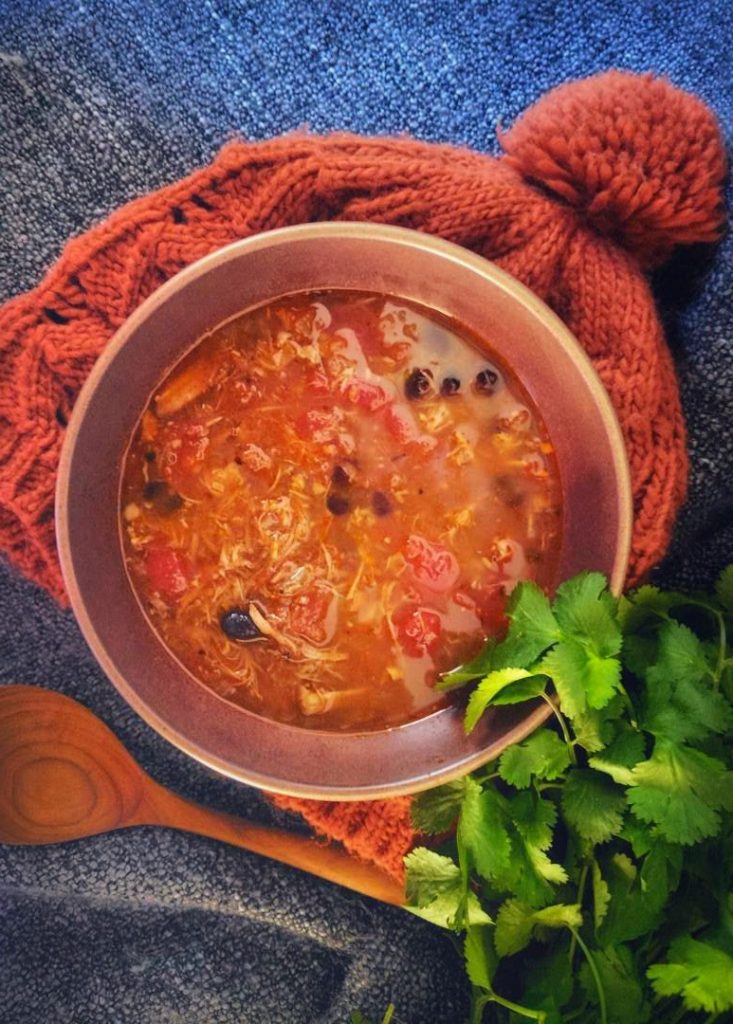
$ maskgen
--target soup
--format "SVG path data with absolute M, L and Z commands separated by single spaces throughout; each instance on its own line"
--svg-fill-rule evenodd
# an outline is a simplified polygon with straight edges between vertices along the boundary
M 444 698 L 433 689 L 440 673 L 476 654 L 487 635 L 502 630 L 505 601 L 519 579 L 531 578 L 546 587 L 552 579 L 561 526 L 561 496 L 553 450 L 536 409 L 512 374 L 456 324 L 416 305 L 379 294 L 333 291 L 292 295 L 243 314 L 209 333 L 175 368 L 149 402 L 127 454 L 122 483 L 122 520 L 127 567 L 142 604 L 161 638 L 191 673 L 221 696 L 266 717 L 308 728 L 358 730 L 391 727 L 434 710 Z

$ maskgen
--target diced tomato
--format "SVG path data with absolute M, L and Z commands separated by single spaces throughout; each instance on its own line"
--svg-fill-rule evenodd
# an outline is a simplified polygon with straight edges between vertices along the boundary
M 332 440 L 343 417 L 339 410 L 311 409 L 299 414 L 294 421 L 296 431 L 301 438 L 313 440 L 320 443 Z
M 191 568 L 187 560 L 177 552 L 168 547 L 153 547 L 148 549 L 145 562 L 145 567 L 151 589 L 159 592 L 162 597 L 169 600 L 176 600 L 185 592 L 191 577 Z
M 433 543 L 418 534 L 411 534 L 406 542 L 405 559 L 411 567 L 414 579 L 428 589 L 437 593 L 443 593 L 451 589 L 458 580 L 460 571 L 454 554 L 441 545 Z
M 314 643 L 319 644 L 325 643 L 328 639 L 326 620 L 333 595 L 323 588 L 317 587 L 294 598 L 289 611 L 289 625 L 292 632 Z
M 391 617 L 396 630 L 399 642 L 404 652 L 410 657 L 422 657 L 425 653 L 434 654 L 440 639 L 442 625 L 440 615 L 431 609 L 412 603 L 408 603 L 400 607 Z
M 358 407 L 371 411 L 375 411 L 385 406 L 392 398 L 383 386 L 362 379 L 355 376 L 342 387 L 342 392 L 347 400 Z
M 342 409 L 335 407 L 329 410 L 319 409 L 313 409 L 298 415 L 294 421 L 295 431 L 302 438 L 324 446 L 325 453 L 351 455 L 357 446 L 354 437 L 342 428 L 345 416 Z

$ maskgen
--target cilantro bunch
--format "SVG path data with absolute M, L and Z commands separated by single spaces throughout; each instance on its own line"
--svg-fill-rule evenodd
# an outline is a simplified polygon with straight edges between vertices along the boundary
M 733 753 L 728 741 L 733 725 L 733 565 L 709 596 L 687 596 L 647 586 L 617 600 L 599 573 L 580 574 L 560 587 L 552 604 L 532 582 L 519 585 L 510 600 L 508 634 L 501 644 L 490 643 L 476 660 L 447 675 L 442 685 L 452 688 L 480 678 L 468 701 L 465 723 L 469 732 L 488 708 L 542 699 L 552 711 L 552 721 L 478 772 L 416 797 L 413 814 L 417 829 L 444 839 L 442 848 L 418 847 L 406 857 L 408 906 L 417 915 L 459 934 L 473 993 L 471 1023 L 478 1024 L 491 1003 L 495 1022 L 539 1021 L 548 1024 L 626 1024 L 733 1021 Z

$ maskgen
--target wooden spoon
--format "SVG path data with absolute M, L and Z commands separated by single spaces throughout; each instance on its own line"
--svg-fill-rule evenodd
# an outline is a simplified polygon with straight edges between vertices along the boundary
M 281 830 L 254 825 L 230 815 L 208 809 L 187 800 L 157 784 L 139 766 L 107 726 L 74 699 L 40 687 L 15 685 L 0 687 L 0 842 L 24 845 L 59 843 L 129 826 L 160 825 L 209 836 L 274 859 L 385 902 L 396 905 L 404 903 L 404 891 L 398 883 L 380 869 L 350 856 L 343 850 Z

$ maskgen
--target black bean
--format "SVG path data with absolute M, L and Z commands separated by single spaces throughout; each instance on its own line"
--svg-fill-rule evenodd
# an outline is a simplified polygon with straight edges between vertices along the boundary
M 449 397 L 455 395 L 460 391 L 461 383 L 459 379 L 455 377 L 447 377 L 442 380 L 440 391 L 443 397 Z
M 411 371 L 406 380 L 405 385 L 405 393 L 408 399 L 413 400 L 417 400 L 425 397 L 433 390 L 432 373 L 426 369 L 415 368 Z
M 336 465 L 332 471 L 331 480 L 334 485 L 341 487 L 347 487 L 351 482 L 351 477 L 348 471 L 341 465 Z
M 381 491 L 373 492 L 371 501 L 373 510 L 377 516 L 387 516 L 392 510 L 392 505 L 387 495 Z
M 499 377 L 497 373 L 493 369 L 485 368 L 477 373 L 474 386 L 476 391 L 482 394 L 491 395 L 494 393 Z
M 231 639 L 244 642 L 256 640 L 263 636 L 247 610 L 236 607 L 220 614 L 220 625 L 224 633 Z
M 183 506 L 183 498 L 178 494 L 171 490 L 167 482 L 159 480 L 151 480 L 146 483 L 143 492 L 143 498 L 146 502 L 151 503 L 156 511 L 164 515 L 171 514 Z
M 350 509 L 350 504 L 347 498 L 334 493 L 328 495 L 326 502 L 326 506 L 331 513 L 336 516 L 340 516 L 346 514 Z
M 147 501 L 153 501 L 165 494 L 168 489 L 168 486 L 166 482 L 161 480 L 150 480 L 145 485 L 143 491 L 143 498 Z

